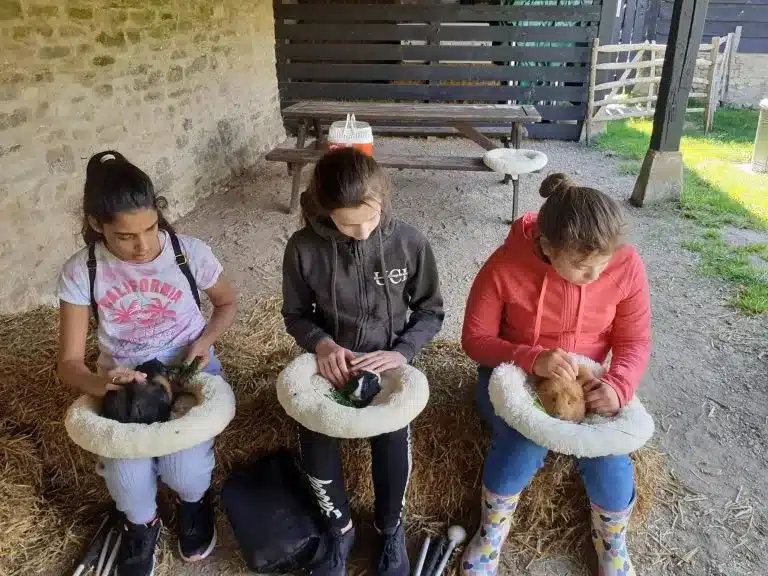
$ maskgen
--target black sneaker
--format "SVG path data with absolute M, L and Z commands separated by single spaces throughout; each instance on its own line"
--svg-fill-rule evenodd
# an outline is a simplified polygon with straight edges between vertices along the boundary
M 210 491 L 208 491 L 199 502 L 187 502 L 179 501 L 177 508 L 177 531 L 179 542 L 179 554 L 185 562 L 194 562 L 206 558 L 214 549 L 216 542 L 215 516 Z
M 382 549 L 376 572 L 377 576 L 408 576 L 410 572 L 410 565 L 406 547 L 404 527 L 403 529 L 402 521 L 396 528 L 382 532 L 381 536 L 382 540 Z
M 161 520 L 157 518 L 148 524 L 133 524 L 125 520 L 120 533 L 120 546 L 117 554 L 116 571 L 116 576 L 154 576 L 156 546 L 159 538 L 161 527 Z
M 355 538 L 355 529 L 353 525 L 351 529 L 344 533 L 335 533 L 332 538 L 329 549 L 326 556 L 322 562 L 311 570 L 311 576 L 346 576 L 347 572 L 347 559 L 353 547 Z

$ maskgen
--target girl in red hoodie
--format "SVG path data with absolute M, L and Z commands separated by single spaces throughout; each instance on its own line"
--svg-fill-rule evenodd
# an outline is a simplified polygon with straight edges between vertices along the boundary
M 465 352 L 479 364 L 477 398 L 481 413 L 493 428 L 493 443 L 484 465 L 481 526 L 466 549 L 462 563 L 463 575 L 492 575 L 497 571 L 500 554 L 520 493 L 543 464 L 547 450 L 524 437 L 495 414 L 487 392 L 492 369 L 503 363 L 512 363 L 539 377 L 576 376 L 578 366 L 568 353 L 584 355 L 602 364 L 611 351 L 611 366 L 601 379 L 594 379 L 584 386 L 587 411 L 611 416 L 630 401 L 647 365 L 651 343 L 649 290 L 644 265 L 636 249 L 624 243 L 625 221 L 618 203 L 596 189 L 576 186 L 563 174 L 552 174 L 542 184 L 540 194 L 547 199 L 538 214 L 529 213 L 515 221 L 506 242 L 487 261 L 474 281 L 467 304 L 462 339 Z M 601 576 L 635 575 L 626 549 L 625 534 L 635 499 L 633 467 L 628 455 L 578 459 L 578 464 L 592 507 L 592 536 L 598 556 Z

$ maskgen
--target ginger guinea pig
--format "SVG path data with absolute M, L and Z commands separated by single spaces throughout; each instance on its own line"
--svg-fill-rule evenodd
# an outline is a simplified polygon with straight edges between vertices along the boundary
M 103 399 L 102 416 L 124 423 L 136 423 L 149 424 L 168 421 L 170 416 L 173 399 L 173 392 L 166 366 L 161 362 L 155 359 L 135 367 L 136 370 L 147 375 L 147 381 L 142 383 L 136 381 L 123 385 L 117 390 L 108 390 Z
M 543 407 L 550 416 L 569 421 L 580 422 L 584 419 L 586 412 L 583 385 L 593 377 L 591 371 L 587 368 L 580 365 L 577 380 L 556 378 L 543 379 L 536 386 L 536 393 Z

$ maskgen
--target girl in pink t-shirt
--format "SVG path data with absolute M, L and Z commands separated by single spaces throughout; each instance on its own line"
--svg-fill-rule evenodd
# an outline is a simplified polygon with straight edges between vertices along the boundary
M 107 390 L 146 376 L 133 368 L 154 358 L 170 364 L 202 359 L 202 370 L 221 375 L 221 365 L 213 354 L 213 345 L 219 335 L 231 325 L 235 314 L 235 295 L 229 282 L 223 277 L 221 265 L 203 241 L 177 234 L 162 215 L 165 199 L 156 196 L 150 177 L 115 151 L 107 151 L 94 155 L 88 163 L 83 202 L 84 218 L 82 235 L 86 245 L 66 263 L 59 278 L 60 332 L 58 373 L 63 383 L 83 393 L 102 397 Z M 201 445 L 160 458 L 134 459 L 101 459 L 100 470 L 125 524 L 117 561 L 117 573 L 123 576 L 148 576 L 153 572 L 160 522 L 156 515 L 157 476 L 178 494 L 177 522 L 180 555 L 189 562 L 207 557 L 216 543 L 214 516 L 209 490 L 214 462 L 213 439 Z M 100 353 L 95 374 L 85 365 L 85 349 L 90 314 L 97 322 Z M 200 311 L 198 290 L 205 291 L 214 308 L 208 323 Z
M 520 493 L 544 462 L 547 451 L 506 424 L 494 411 L 487 392 L 492 369 L 509 362 L 538 377 L 576 377 L 577 366 L 570 354 L 580 354 L 602 364 L 611 352 L 611 365 L 603 377 L 584 383 L 587 411 L 611 416 L 630 401 L 646 368 L 651 349 L 650 300 L 644 264 L 634 247 L 625 243 L 625 219 L 618 204 L 599 190 L 577 186 L 562 174 L 552 174 L 543 181 L 540 192 L 547 199 L 538 213 L 528 213 L 514 222 L 506 242 L 486 262 L 473 283 L 465 311 L 462 341 L 466 353 L 479 364 L 477 398 L 481 414 L 493 428 L 493 443 L 484 463 L 481 526 L 465 550 L 462 565 L 463 576 L 489 576 L 497 573 L 500 555 Z M 628 455 L 579 459 L 577 464 L 592 505 L 592 538 L 597 552 L 600 576 L 630 576 L 635 573 L 626 550 L 626 529 L 635 500 L 633 466 Z

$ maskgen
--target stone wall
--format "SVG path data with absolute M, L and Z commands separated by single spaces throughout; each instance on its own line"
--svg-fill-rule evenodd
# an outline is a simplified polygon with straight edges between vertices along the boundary
M 19 310 L 53 298 L 59 267 L 78 248 L 78 215 L 87 158 L 101 149 L 116 149 L 147 172 L 170 203 L 169 215 L 172 219 L 188 211 L 219 182 L 253 165 L 262 153 L 284 137 L 279 108 L 274 59 L 274 26 L 271 0 L 218 0 L 0 0 L 0 270 L 0 312 Z
M 752 107 L 757 107 L 762 99 L 768 98 L 768 54 L 745 54 L 737 53 L 734 58 L 726 98 L 727 104 Z

